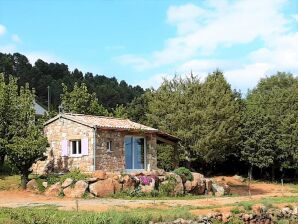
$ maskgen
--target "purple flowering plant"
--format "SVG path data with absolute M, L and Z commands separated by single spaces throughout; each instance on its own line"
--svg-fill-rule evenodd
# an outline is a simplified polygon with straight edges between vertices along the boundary
M 152 178 L 148 176 L 140 176 L 139 179 L 141 184 L 145 186 L 148 185 L 150 185 L 151 181 L 152 183 Z

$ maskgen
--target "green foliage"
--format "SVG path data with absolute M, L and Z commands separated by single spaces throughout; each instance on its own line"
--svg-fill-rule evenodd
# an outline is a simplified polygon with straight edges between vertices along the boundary
M 219 71 L 216 71 L 207 77 L 206 81 L 202 82 L 194 76 L 184 79 L 175 77 L 174 79 L 164 81 L 160 88 L 148 95 L 148 124 L 178 136 L 182 140 L 178 151 L 180 160 L 189 162 L 203 160 L 209 163 L 213 163 L 223 161 L 237 149 L 237 144 L 240 136 L 238 128 L 240 124 L 240 116 L 239 112 L 241 108 L 239 93 L 232 91 L 230 86 L 224 78 L 223 74 Z
M 134 98 L 139 96 L 145 92 L 140 86 L 133 86 L 129 85 L 124 81 L 119 81 L 114 77 L 109 78 L 102 75 L 96 75 L 89 72 L 84 74 L 77 69 L 70 71 L 67 65 L 63 63 L 48 63 L 41 60 L 37 60 L 34 65 L 31 65 L 27 58 L 23 55 L 18 53 L 10 54 L 6 54 L 0 53 L 0 73 L 3 72 L 10 74 L 19 79 L 18 84 L 23 87 L 28 82 L 32 88 L 36 89 L 37 101 L 43 105 L 47 105 L 47 87 L 50 86 L 50 96 L 51 110 L 57 111 L 60 104 L 61 104 L 60 97 L 63 91 L 62 87 L 62 83 L 65 83 L 69 89 L 73 88 L 75 82 L 80 83 L 84 82 L 90 91 L 95 93 L 98 99 L 103 105 L 106 108 L 110 111 L 118 105 L 126 105 L 131 102 Z
M 113 111 L 113 117 L 120 118 L 128 118 L 127 109 L 125 106 L 121 105 L 117 105 L 115 109 Z
M 90 94 L 87 87 L 85 83 L 83 83 L 80 85 L 77 83 L 75 83 L 72 91 L 68 91 L 67 85 L 63 84 L 63 94 L 61 98 L 61 100 L 63 107 L 66 112 L 78 113 L 81 114 L 98 115 L 102 115 L 106 116 L 109 115 L 108 111 L 100 104 L 99 103 L 95 93 Z
M 61 183 L 62 183 L 68 178 L 70 178 L 74 180 L 74 182 L 81 180 L 85 180 L 89 177 L 91 176 L 86 174 L 81 173 L 79 169 L 75 169 L 71 171 L 66 173 L 66 174 L 60 176 L 60 178 L 59 178 Z
M 241 210 L 240 209 L 236 207 L 237 208 L 233 208 L 229 211 L 233 214 L 240 214 L 241 212 Z
M 157 163 L 158 167 L 165 170 L 166 171 L 170 171 L 174 169 L 175 168 L 175 164 L 174 163 L 173 158 L 175 158 L 175 154 L 174 149 L 171 145 L 162 144 L 158 144 L 157 147 Z
M 159 222 L 172 221 L 178 218 L 188 219 L 193 217 L 189 212 L 189 208 L 183 208 L 179 207 L 179 208 L 168 209 L 164 210 L 151 208 L 141 209 L 130 209 L 129 212 L 125 210 L 123 211 L 110 211 L 101 213 L 89 212 L 85 212 L 63 211 L 52 208 L 43 209 L 41 208 L 36 208 L 32 209 L 28 208 L 16 208 L 18 209 L 2 208 L 0 210 L 0 218 L 11 221 L 5 223 L 20 224 L 33 224 L 31 223 L 40 224 L 56 223 L 65 224 L 88 224 L 92 223 L 105 224 L 133 224 L 148 223 L 151 221 L 155 222 Z
M 276 169 L 297 168 L 298 166 L 298 107 L 298 78 L 294 78 L 291 74 L 283 73 L 277 73 L 276 75 L 261 80 L 255 89 L 249 92 L 246 101 L 246 109 L 243 117 L 242 140 L 241 158 L 252 166 L 263 168 L 271 167 L 273 172 L 271 177 L 274 178 L 274 172 Z
M 182 178 L 183 182 L 186 182 L 187 180 L 191 181 L 193 180 L 193 176 L 190 170 L 184 167 L 180 167 L 176 169 L 173 172 L 180 176 Z
M 0 148 L 0 166 L 3 166 L 3 156 L 7 155 L 9 161 L 13 163 L 20 173 L 22 177 L 22 187 L 25 188 L 30 172 L 29 170 L 33 163 L 43 158 L 46 150 L 47 140 L 43 135 L 39 127 L 35 122 L 35 116 L 34 103 L 35 99 L 34 90 L 30 90 L 28 83 L 18 91 L 17 80 L 10 76 L 6 77 L 2 74 L 0 74 L 0 102 Z
M 42 184 L 44 180 L 39 178 L 37 178 L 35 179 L 37 184 L 38 190 L 40 192 L 44 192 L 45 190 L 45 188 Z
M 166 181 L 163 182 L 159 187 L 159 191 L 161 196 L 174 196 L 175 194 L 175 192 L 174 192 L 177 182 L 174 176 L 170 176 L 168 177 L 167 177 Z

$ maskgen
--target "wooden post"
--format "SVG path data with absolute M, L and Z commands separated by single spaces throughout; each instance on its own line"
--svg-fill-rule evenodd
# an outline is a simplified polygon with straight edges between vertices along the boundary
M 78 203 L 78 199 L 75 200 L 76 206 L 76 210 L 78 213 L 79 208 Z

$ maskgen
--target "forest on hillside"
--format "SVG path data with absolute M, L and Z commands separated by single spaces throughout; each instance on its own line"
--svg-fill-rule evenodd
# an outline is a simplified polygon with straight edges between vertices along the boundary
M 19 86 L 27 83 L 36 90 L 37 99 L 46 104 L 47 91 L 46 87 L 50 84 L 55 93 L 51 95 L 52 110 L 57 113 L 58 104 L 62 103 L 66 112 L 81 113 L 129 118 L 134 121 L 157 128 L 177 136 L 181 139 L 178 149 L 178 155 L 174 153 L 173 148 L 165 145 L 158 145 L 158 166 L 166 170 L 174 170 L 175 158 L 179 158 L 179 166 L 184 166 L 194 171 L 198 171 L 207 174 L 248 174 L 258 178 L 270 179 L 298 177 L 298 78 L 292 74 L 283 72 L 261 79 L 255 88 L 251 90 L 244 96 L 238 90 L 233 90 L 225 78 L 222 71 L 217 70 L 207 76 L 205 80 L 200 79 L 192 74 L 185 78 L 177 76 L 169 80 L 165 80 L 157 90 L 151 89 L 143 90 L 140 86 L 132 87 L 123 81 L 119 82 L 114 78 L 109 78 L 88 73 L 84 74 L 76 70 L 70 72 L 66 64 L 48 63 L 39 60 L 32 66 L 25 56 L 16 53 L 12 55 L 0 54 L 0 72 L 7 76 L 17 77 Z M 7 113 L 3 109 L 3 114 Z
M 118 105 L 126 105 L 134 99 L 144 93 L 144 89 L 139 86 L 133 86 L 129 85 L 123 80 L 119 82 L 115 77 L 110 78 L 103 75 L 96 75 L 89 72 L 84 73 L 77 69 L 70 71 L 67 64 L 61 63 L 47 63 L 40 59 L 36 61 L 34 65 L 30 64 L 30 63 L 26 56 L 19 53 L 9 54 L 0 53 L 0 73 L 11 75 L 18 78 L 18 84 L 23 87 L 25 83 L 29 83 L 30 88 L 34 88 L 36 92 L 37 100 L 41 105 L 46 106 L 48 105 L 48 85 L 50 89 L 50 101 L 51 109 L 57 111 L 60 104 L 60 96 L 63 91 L 62 82 L 69 88 L 67 89 L 72 89 L 75 83 L 85 83 L 90 91 L 95 93 L 98 100 L 106 109 L 110 110 Z

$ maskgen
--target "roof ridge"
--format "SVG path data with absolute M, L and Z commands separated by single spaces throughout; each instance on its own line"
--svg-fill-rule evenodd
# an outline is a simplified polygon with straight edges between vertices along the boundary
M 79 116 L 86 116 L 90 117 L 103 118 L 111 119 L 126 120 L 131 121 L 130 119 L 126 118 L 119 118 L 110 116 L 106 116 L 90 115 L 84 114 L 68 113 L 64 113 L 64 115 Z

